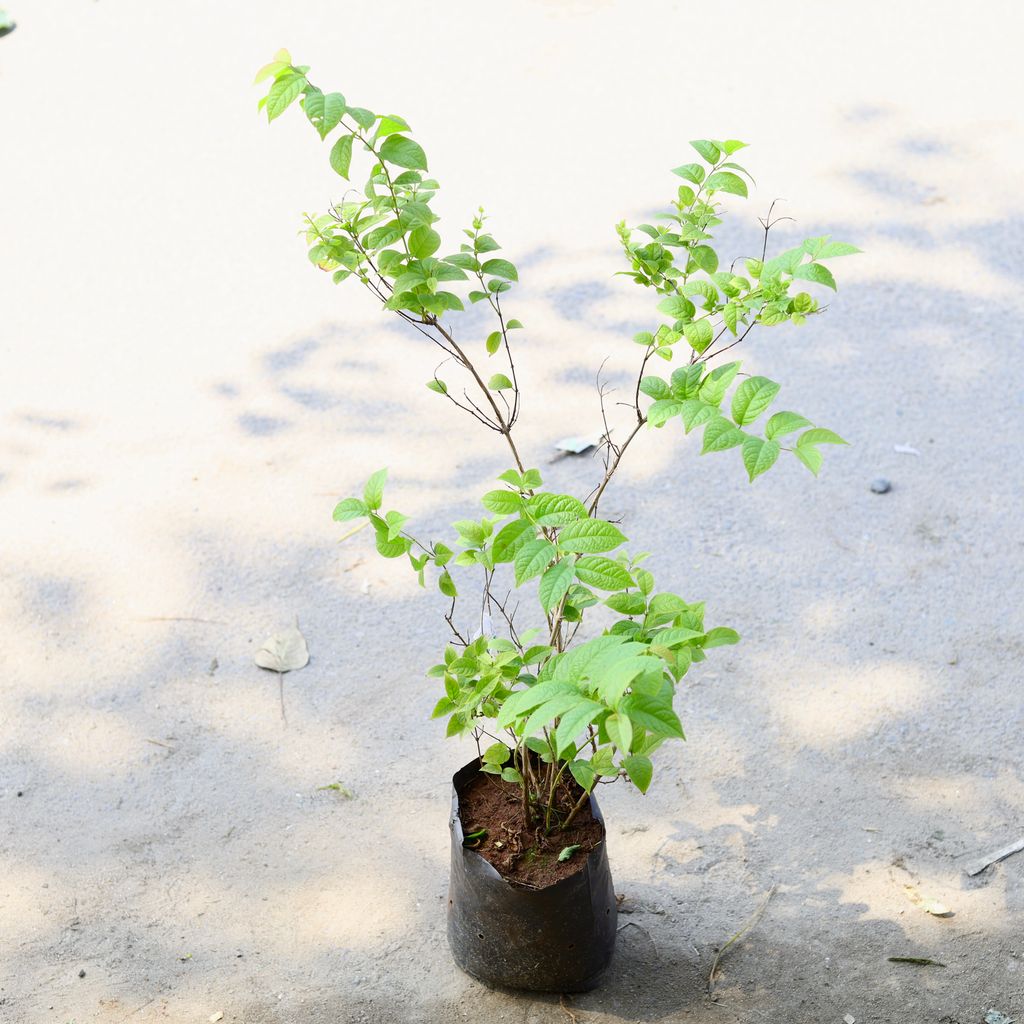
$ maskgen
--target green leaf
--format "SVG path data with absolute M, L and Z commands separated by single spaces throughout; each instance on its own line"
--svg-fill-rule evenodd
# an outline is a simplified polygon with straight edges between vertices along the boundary
M 379 139 L 403 131 L 407 131 L 411 128 L 404 119 L 397 115 L 382 115 L 374 137 Z
M 383 498 L 383 491 L 388 472 L 387 468 L 383 468 L 373 473 L 367 482 L 364 489 L 364 500 L 369 509 L 376 510 L 380 508 Z
M 348 181 L 354 136 L 346 134 L 339 137 L 332 147 L 329 158 L 331 167 L 340 175 Z
M 641 755 L 631 755 L 623 759 L 622 765 L 630 779 L 642 793 L 646 793 L 652 780 L 653 774 L 653 766 L 650 759 Z
M 619 563 L 602 556 L 588 555 L 579 558 L 576 564 L 576 578 L 584 584 L 604 590 L 622 590 L 635 584 L 628 571 Z
M 746 183 L 737 175 L 729 171 L 718 171 L 710 176 L 707 181 L 706 186 L 709 191 L 719 191 L 734 194 L 746 198 L 748 194 Z
M 683 325 L 683 331 L 687 341 L 696 352 L 703 353 L 713 341 L 713 333 L 710 323 L 706 318 Z
M 376 120 L 376 115 L 365 108 L 355 107 L 350 107 L 347 112 L 356 122 L 361 128 L 366 129 L 370 128 Z
M 731 410 L 733 419 L 739 426 L 746 426 L 753 422 L 767 409 L 780 389 L 780 385 L 762 376 L 754 376 L 743 382 L 737 390 L 733 397 Z
M 656 697 L 633 693 L 624 698 L 619 711 L 629 716 L 634 725 L 639 725 L 656 735 L 668 738 L 685 738 L 681 724 L 672 707 Z
M 714 273 L 718 269 L 719 261 L 718 256 L 714 249 L 706 245 L 698 245 L 693 248 L 690 253 L 691 258 L 696 265 L 701 269 L 710 274 Z
M 516 269 L 512 263 L 503 259 L 493 259 L 485 262 L 481 268 L 482 273 L 512 281 L 518 281 L 518 275 Z
M 340 522 L 347 521 L 367 515 L 370 510 L 366 503 L 356 498 L 349 498 L 341 501 L 337 504 L 333 512 L 333 520 Z
M 733 645 L 739 643 L 740 638 L 738 633 L 733 629 L 726 627 L 715 627 L 706 634 L 705 641 L 702 646 L 706 649 L 728 645 Z
M 513 382 L 504 374 L 499 373 L 492 376 L 488 382 L 488 388 L 493 391 L 499 391 L 513 389 Z
M 438 249 L 441 243 L 440 235 L 428 226 L 420 226 L 409 233 L 408 242 L 410 254 L 417 259 L 425 259 L 433 255 Z
M 496 536 L 492 548 L 492 556 L 495 563 L 512 562 L 518 552 L 531 540 L 535 538 L 535 526 L 527 520 L 517 520 L 507 524 Z
M 673 398 L 666 398 L 654 402 L 650 407 L 647 414 L 648 421 L 652 427 L 658 427 L 682 412 L 682 402 Z
M 497 489 L 486 493 L 481 500 L 485 508 L 492 512 L 502 515 L 518 514 L 521 510 L 523 502 L 521 497 L 518 493 L 506 490 Z
M 506 326 L 506 330 L 519 329 L 524 329 L 524 325 L 517 319 L 514 318 L 507 321 Z
M 387 558 L 395 558 L 400 557 L 408 552 L 411 542 L 401 537 L 393 538 L 389 537 L 389 530 L 378 521 L 374 523 L 376 549 L 381 556 Z
M 395 134 L 387 136 L 379 151 L 380 157 L 387 162 L 396 166 L 416 170 L 427 170 L 426 156 L 421 146 L 413 140 L 403 135 Z
M 445 382 L 436 378 L 426 383 L 427 388 L 437 393 L 444 395 L 448 394 L 448 389 Z
M 549 612 L 558 605 L 568 591 L 574 575 L 574 565 L 572 559 L 563 559 L 547 569 L 541 579 L 538 589 L 538 593 L 541 604 L 545 612 Z
M 451 576 L 446 569 L 440 575 L 438 579 L 438 587 L 441 593 L 446 597 L 453 598 L 457 597 L 457 589 Z
M 681 415 L 686 434 L 696 427 L 706 423 L 715 418 L 720 414 L 717 406 L 705 402 L 700 399 L 687 399 L 682 402 L 682 410 Z
M 559 723 L 555 732 L 555 744 L 559 755 L 563 754 L 568 748 L 573 747 L 577 736 L 600 715 L 606 711 L 605 707 L 597 702 L 583 697 L 578 703 L 561 715 Z
M 698 393 L 699 398 L 716 406 L 720 405 L 729 386 L 737 374 L 742 364 L 738 361 L 734 361 L 720 366 L 711 371 L 702 383 Z
M 629 616 L 642 615 L 646 610 L 647 606 L 646 601 L 641 594 L 634 592 L 627 593 L 621 592 L 610 595 L 605 602 L 607 606 L 620 614 Z
M 721 149 L 726 155 L 730 155 L 742 148 L 745 148 L 748 144 L 739 140 L 732 139 L 721 142 Z
M 550 680 L 533 685 L 527 689 L 514 692 L 502 705 L 496 720 L 498 728 L 507 728 L 514 722 L 542 704 L 553 698 L 568 694 L 579 695 L 576 687 L 563 681 Z
M 719 415 L 716 419 L 711 420 L 705 427 L 701 454 L 724 451 L 742 444 L 745 438 L 744 433 L 723 416 Z
M 671 397 L 672 393 L 668 383 L 661 378 L 653 376 L 644 376 L 641 380 L 639 386 L 641 392 L 656 400 L 667 399 Z
M 676 319 L 688 320 L 695 314 L 694 304 L 688 299 L 680 295 L 671 295 L 661 300 L 657 305 L 657 309 Z M 640 332 L 650 338 L 647 344 L 653 343 L 654 339 L 649 336 L 649 332 Z M 639 340 L 640 334 L 635 340 Z
M 266 106 L 268 121 L 272 121 L 283 113 L 300 94 L 307 84 L 305 77 L 299 74 L 292 74 L 280 77 L 273 83 L 268 94 Z
M 482 759 L 484 763 L 503 765 L 508 761 L 511 756 L 511 750 L 504 742 L 496 742 L 488 747 L 482 754 Z
M 500 331 L 493 331 L 488 337 L 485 344 L 487 353 L 493 356 L 498 350 L 502 343 L 502 335 Z
M 573 844 L 563 848 L 560 852 L 557 858 L 558 862 L 563 862 L 567 861 L 581 848 L 580 844 Z
M 811 445 L 800 446 L 799 444 L 791 451 L 816 477 L 823 463 L 823 455 L 817 448 Z
M 561 550 L 586 553 L 599 553 L 613 549 L 626 541 L 625 536 L 611 523 L 595 519 L 586 519 L 565 526 L 559 533 L 558 544 Z
M 793 279 L 805 280 L 826 286 L 833 290 L 837 290 L 836 282 L 830 270 L 824 265 L 812 262 L 797 266 L 792 272 Z
M 769 440 L 784 436 L 805 426 L 811 426 L 810 421 L 801 415 L 794 412 L 783 411 L 773 415 L 768 421 L 765 427 L 765 435 Z
M 519 771 L 509 766 L 502 769 L 501 777 L 504 781 L 521 785 L 523 784 L 523 780 Z
M 860 249 L 850 244 L 841 242 L 827 242 L 814 256 L 815 259 L 820 260 L 833 258 L 860 253 Z
M 317 130 L 322 140 L 338 125 L 346 110 L 345 99 L 342 94 L 336 92 L 325 94 L 318 91 L 308 93 L 303 102 L 303 107 L 309 120 Z
M 780 447 L 778 442 L 774 440 L 766 440 L 756 437 L 749 437 L 742 444 L 742 456 L 744 464 L 748 472 L 750 482 L 768 470 L 776 461 L 780 452 Z
M 700 155 L 706 162 L 713 165 L 717 163 L 721 157 L 720 149 L 714 143 L 709 140 L 691 140 L 690 144 Z
M 612 713 L 603 723 L 604 728 L 612 742 L 621 752 L 628 753 L 632 745 L 633 735 L 632 724 L 627 716 Z
M 535 495 L 528 500 L 527 506 L 529 513 L 540 526 L 563 526 L 587 517 L 586 507 L 577 498 L 567 495 L 544 492 Z
M 706 173 L 701 165 L 696 163 L 682 165 L 673 169 L 673 173 L 696 185 L 700 185 L 704 178 Z
M 550 564 L 556 553 L 555 545 L 545 539 L 535 539 L 525 544 L 516 554 L 513 560 L 517 587 L 530 579 L 541 574 Z
M 705 369 L 701 364 L 697 363 L 692 365 L 680 367 L 673 371 L 671 378 L 671 392 L 676 398 L 685 399 L 693 397 L 699 389 L 701 379 Z
M 652 638 L 652 644 L 670 649 L 692 641 L 701 639 L 706 635 L 699 631 L 683 626 L 674 626 L 657 632 Z
M 270 76 L 275 76 L 286 68 L 291 64 L 291 57 L 288 51 L 282 48 L 275 55 L 274 60 L 265 65 L 258 71 L 253 84 L 258 84 Z
M 798 446 L 803 445 L 829 444 L 844 445 L 848 443 L 837 434 L 832 431 L 825 428 L 812 428 L 801 435 L 797 443 Z
M 589 792 L 593 787 L 596 776 L 594 770 L 589 761 L 583 760 L 574 760 L 569 763 L 569 770 L 573 777 L 584 791 Z

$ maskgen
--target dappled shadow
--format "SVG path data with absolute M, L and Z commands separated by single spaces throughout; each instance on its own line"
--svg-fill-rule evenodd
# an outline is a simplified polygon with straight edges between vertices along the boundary
M 174 605 L 122 599 L 95 574 L 34 570 L 27 556 L 5 562 L 0 621 L 15 665 L 2 710 L 19 728 L 0 733 L 7 976 L 0 997 L 12 1020 L 210 1018 L 271 1021 L 567 1020 L 557 998 L 489 991 L 453 968 L 444 941 L 449 773 L 467 754 L 426 719 L 438 693 L 421 671 L 436 660 L 444 599 L 418 591 L 405 563 L 378 561 L 365 530 L 339 546 L 329 507 L 381 463 L 392 462 L 395 499 L 425 533 L 440 537 L 509 461 L 495 437 L 470 435 L 425 389 L 436 355 L 414 332 L 324 326 L 305 331 L 207 383 L 207 399 L 247 447 L 227 449 L 239 475 L 194 517 L 160 509 L 148 542 L 164 556 Z M 679 697 L 689 742 L 664 749 L 649 796 L 612 786 L 602 795 L 615 888 L 624 895 L 617 956 L 603 985 L 569 1004 L 586 1022 L 787 1019 L 978 1019 L 978 1004 L 1012 1006 L 1023 887 L 1021 857 L 968 881 L 961 870 L 968 858 L 1015 836 L 1024 807 L 1017 747 L 1024 719 L 1012 681 L 1024 648 L 1024 623 L 1014 602 L 1021 551 L 999 526 L 1016 509 L 1016 479 L 992 467 L 1012 464 L 1015 420 L 997 437 L 978 426 L 979 391 L 1012 419 L 1023 381 L 1014 337 L 977 328 L 980 305 L 992 323 L 1014 322 L 1016 298 L 875 270 L 870 243 L 894 237 L 930 256 L 951 240 L 900 213 L 930 192 L 877 166 L 856 173 L 850 185 L 892 203 L 887 218 L 835 230 L 870 252 L 826 318 L 789 333 L 767 333 L 743 358 L 786 385 L 779 407 L 795 408 L 851 438 L 816 483 L 794 462 L 747 486 L 735 451 L 702 459 L 679 427 L 640 436 L 632 465 L 605 498 L 604 515 L 626 521 L 633 550 L 654 550 L 659 585 L 708 602 L 708 623 L 734 625 L 746 639 L 693 670 Z M 596 425 L 596 366 L 611 352 L 607 375 L 628 400 L 635 349 L 619 329 L 650 316 L 650 297 L 587 275 L 561 289 L 523 286 L 523 374 L 542 384 L 523 420 L 525 443 L 551 489 L 586 493 L 599 469 L 591 455 L 548 462 L 553 439 Z M 1016 218 L 959 226 L 951 239 L 994 275 L 1019 280 L 1019 265 L 1006 255 Z M 251 663 L 261 641 L 296 618 L 311 644 L 311 665 L 283 678 L 284 719 L 276 679 Z M 714 1006 L 706 987 L 714 956 L 775 887 L 758 925 L 723 957 Z M 931 918 L 906 897 L 907 884 L 951 906 L 954 917 Z M 913 154 L 937 162 L 951 154 L 940 140 L 921 140 Z M 542 281 L 560 254 L 541 248 L 527 261 Z M 888 962 L 891 956 L 929 956 L 949 966 L 930 970 Z M 74 431 L 75 419 L 25 424 L 54 435 Z M 737 252 L 756 246 L 757 224 L 735 231 Z M 882 474 L 895 484 L 885 496 L 867 489 Z

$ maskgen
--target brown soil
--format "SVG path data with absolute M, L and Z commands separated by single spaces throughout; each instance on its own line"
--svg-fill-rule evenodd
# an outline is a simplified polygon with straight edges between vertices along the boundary
M 520 788 L 497 777 L 480 773 L 459 794 L 460 814 L 464 835 L 486 828 L 487 836 L 474 849 L 493 865 L 507 881 L 539 888 L 549 886 L 581 870 L 590 851 L 604 841 L 605 831 L 603 825 L 593 817 L 588 801 L 567 830 L 545 835 L 543 824 L 525 827 Z M 560 784 L 556 806 L 571 807 L 583 792 L 571 777 L 567 783 Z M 558 857 L 562 850 L 576 844 L 580 847 L 568 860 L 560 862 Z

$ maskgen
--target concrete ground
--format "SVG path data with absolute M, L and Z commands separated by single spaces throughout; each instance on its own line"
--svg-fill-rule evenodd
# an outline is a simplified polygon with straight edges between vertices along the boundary
M 0 1019 L 6 1022 L 388 1022 L 981 1022 L 989 1009 L 1024 1017 L 1024 853 L 969 879 L 965 863 L 1024 834 L 1021 575 L 1022 243 L 1019 4 L 846 2 L 808 5 L 576 2 L 376 5 L 8 0 L 19 28 L 0 42 L 0 574 Z M 331 503 L 387 463 L 395 502 L 429 533 L 464 515 L 507 462 L 493 437 L 452 416 L 424 387 L 434 354 L 385 319 L 356 287 L 334 287 L 306 264 L 297 217 L 341 194 L 322 145 L 297 115 L 268 126 L 256 114 L 252 73 L 282 44 L 351 101 L 404 114 L 429 148 L 451 239 L 480 202 L 523 277 L 508 306 L 522 320 L 523 446 L 553 489 L 587 491 L 598 469 L 587 457 L 548 464 L 554 440 L 598 426 L 593 377 L 599 363 L 624 387 L 638 355 L 629 335 L 652 320 L 650 298 L 612 273 L 619 268 L 613 221 L 642 219 L 669 197 L 691 136 L 743 137 L 759 187 L 725 236 L 735 253 L 756 245 L 757 218 L 778 195 L 804 235 L 831 233 L 866 250 L 836 267 L 842 286 L 827 316 L 803 328 L 750 336 L 746 365 L 783 382 L 785 403 L 849 437 L 817 481 L 793 463 L 747 486 L 737 457 L 702 458 L 680 432 L 643 435 L 604 501 L 639 549 L 655 549 L 659 581 L 697 599 L 746 638 L 688 676 L 681 708 L 689 740 L 665 751 L 648 797 L 614 786 L 603 796 L 616 889 L 626 896 L 617 958 L 604 986 L 572 1001 L 486 991 L 451 965 L 444 941 L 449 776 L 470 754 L 426 718 L 438 694 L 424 675 L 443 635 L 439 597 L 419 592 L 405 567 L 376 560 L 363 533 L 340 545 Z M 253 666 L 254 649 L 297 616 L 311 648 L 310 666 L 285 678 L 283 722 L 276 677 Z M 705 989 L 715 950 L 742 927 L 776 885 L 758 924 L 724 955 L 714 1002 Z M 935 918 L 910 901 L 906 886 L 954 911 Z M 890 963 L 898 956 L 931 957 L 945 967 Z

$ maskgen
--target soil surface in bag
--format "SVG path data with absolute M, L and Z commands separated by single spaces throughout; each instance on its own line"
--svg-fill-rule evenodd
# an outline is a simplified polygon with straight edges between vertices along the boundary
M 520 786 L 480 772 L 459 794 L 459 809 L 464 834 L 468 836 L 484 828 L 486 835 L 478 844 L 469 844 L 496 868 L 507 881 L 543 888 L 574 874 L 584 866 L 588 853 L 604 840 L 604 826 L 592 817 L 589 802 L 583 807 L 567 830 L 544 835 L 543 821 L 529 828 L 525 828 Z M 571 777 L 568 783 L 559 783 L 558 808 L 572 808 L 583 792 Z M 575 845 L 579 847 L 566 861 L 558 861 L 562 850 Z

